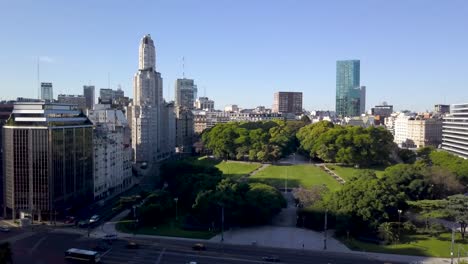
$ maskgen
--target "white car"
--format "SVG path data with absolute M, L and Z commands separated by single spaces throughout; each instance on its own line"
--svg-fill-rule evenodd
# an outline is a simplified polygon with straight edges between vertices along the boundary
M 10 230 L 11 229 L 7 226 L 0 226 L 0 231 L 3 232 L 9 232 Z
M 100 219 L 99 215 L 93 215 L 89 220 L 90 225 L 92 223 L 98 222 Z

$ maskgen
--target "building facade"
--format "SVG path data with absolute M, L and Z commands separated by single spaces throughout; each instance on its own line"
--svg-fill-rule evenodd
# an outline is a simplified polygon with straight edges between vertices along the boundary
M 208 97 L 199 97 L 195 102 L 195 109 L 198 110 L 202 110 L 213 111 L 214 109 L 214 101 L 209 99 Z
M 86 108 L 91 110 L 94 108 L 95 102 L 95 86 L 89 85 L 84 85 L 83 88 L 83 95 L 85 98 L 85 104 Z
M 52 83 L 41 82 L 41 99 L 46 101 L 53 102 L 54 99 L 53 94 L 53 87 Z
M 442 119 L 435 117 L 425 118 L 421 116 L 409 116 L 402 113 L 397 116 L 394 125 L 394 142 L 398 144 L 400 147 L 413 148 L 419 148 L 427 146 L 432 146 L 437 147 L 441 144 L 442 140 Z
M 187 109 L 193 109 L 195 104 L 195 100 L 197 97 L 197 87 L 194 82 L 194 80 L 190 79 L 182 78 L 184 79 L 177 79 L 175 82 L 175 107 L 183 107 Z
M 272 112 L 277 113 L 287 113 L 300 114 L 303 112 L 302 103 L 303 97 L 302 92 L 278 92 L 274 94 L 274 100 L 273 105 Z
M 455 104 L 451 105 L 450 110 L 450 114 L 444 117 L 443 128 L 443 136 L 442 149 L 464 158 L 467 159 L 468 157 L 468 102 L 463 104 Z
M 175 111 L 176 115 L 176 151 L 180 153 L 192 153 L 192 148 L 194 136 L 194 116 L 191 110 L 189 110 L 183 107 L 176 107 Z
M 79 109 L 84 110 L 87 108 L 86 105 L 86 100 L 85 96 L 81 95 L 71 95 L 59 94 L 58 97 L 57 102 L 61 104 L 72 104 L 78 106 Z
M 434 112 L 441 114 L 445 114 L 450 113 L 450 105 L 438 104 L 434 106 Z
M 385 123 L 385 118 L 386 118 L 390 117 L 393 112 L 393 105 L 388 105 L 385 103 L 381 104 L 383 105 L 377 105 L 372 108 L 371 109 L 371 113 L 375 118 L 375 124 L 378 125 L 384 125 Z
M 14 104 L 13 112 L 3 129 L 4 155 L 11 158 L 5 160 L 5 182 L 4 192 L 5 201 L 4 212 L 14 219 L 27 215 L 37 220 L 50 219 L 57 214 L 64 215 L 67 209 L 81 206 L 93 200 L 93 125 L 74 105 L 49 103 L 42 101 L 35 102 L 18 102 Z
M 6 122 L 7 120 L 10 116 L 13 110 L 13 102 L 11 101 L 1 101 L 0 104 L 0 206 L 4 207 L 4 174 L 4 168 L 3 166 L 4 162 L 3 157 L 4 159 L 3 140 L 2 141 L 3 136 L 3 126 Z M 3 209 L 0 213 L 3 214 Z
M 130 143 L 131 133 L 127 120 L 122 111 L 117 109 L 111 109 L 109 105 L 105 105 L 97 104 L 94 109 L 88 113 L 88 117 L 94 125 L 94 134 L 93 138 L 94 152 L 94 199 L 97 200 L 119 193 L 126 190 L 132 186 L 132 151 Z
M 360 85 L 360 60 L 346 60 L 344 61 L 337 61 L 336 82 L 336 111 L 337 115 L 342 116 L 359 116 L 362 111 L 361 99 L 364 93 L 365 98 L 365 87 L 363 92 Z M 364 105 L 365 108 L 365 102 Z
M 156 69 L 156 55 L 154 43 L 150 35 L 145 35 L 140 42 L 139 51 L 139 68 L 134 77 L 134 96 L 132 104 L 128 108 L 128 114 L 131 124 L 133 157 L 133 161 L 138 163 L 152 161 L 157 161 L 166 157 L 162 145 L 163 135 L 166 135 L 169 128 L 162 125 L 164 119 L 168 118 L 172 114 L 162 108 L 167 106 L 163 98 L 163 87 L 161 75 Z M 175 134 L 169 136 L 175 136 Z

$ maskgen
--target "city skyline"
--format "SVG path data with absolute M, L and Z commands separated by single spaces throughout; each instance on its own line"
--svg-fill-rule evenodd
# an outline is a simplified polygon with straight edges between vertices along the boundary
M 465 13 L 468 9 L 468 3 L 457 1 L 446 4 L 436 2 L 416 1 L 409 3 L 401 1 L 390 2 L 362 1 L 350 3 L 339 1 L 320 3 L 297 2 L 290 4 L 274 1 L 265 9 L 265 1 L 240 5 L 235 2 L 209 2 L 177 1 L 169 3 L 151 3 L 143 10 L 137 6 L 112 4 L 108 2 L 86 2 L 70 5 L 59 2 L 48 1 L 39 3 L 8 3 L 3 10 L 0 22 L 9 26 L 2 29 L 3 40 L 0 57 L 4 63 L 0 66 L 0 77 L 7 89 L 3 89 L 1 99 L 13 99 L 17 97 L 38 97 L 37 61 L 40 56 L 40 82 L 53 82 L 55 94 L 80 94 L 83 86 L 90 84 L 97 88 L 116 88 L 120 83 L 126 94 L 132 94 L 132 77 L 137 64 L 134 59 L 134 51 L 142 34 L 152 34 L 157 47 L 158 69 L 165 79 L 164 90 L 168 100 L 174 99 L 172 83 L 186 72 L 186 77 L 195 80 L 199 88 L 199 95 L 215 99 L 218 110 L 228 104 L 237 104 L 246 109 L 262 104 L 270 109 L 274 91 L 299 91 L 304 93 L 304 108 L 308 110 L 322 109 L 335 110 L 335 65 L 338 60 L 359 59 L 361 63 L 361 83 L 367 86 L 367 110 L 383 101 L 393 104 L 396 110 L 407 109 L 421 111 L 432 108 L 434 104 L 451 104 L 466 101 L 468 78 L 464 73 L 468 65 L 468 51 L 464 48 L 468 44 Z M 171 19 L 182 7 L 192 11 L 176 20 Z M 20 9 L 25 18 L 21 23 L 12 23 Z M 158 17 L 148 15 L 157 8 L 164 11 Z M 351 30 L 343 29 L 342 24 L 351 19 Z M 53 17 L 43 16 L 44 13 L 55 13 Z M 181 61 L 185 55 L 184 70 Z M 284 19 L 276 19 L 280 15 L 284 15 Z

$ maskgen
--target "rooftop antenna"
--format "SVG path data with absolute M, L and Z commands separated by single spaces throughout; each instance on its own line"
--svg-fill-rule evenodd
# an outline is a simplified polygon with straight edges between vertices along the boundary
M 40 59 L 38 55 L 37 60 L 37 86 L 38 98 L 39 100 L 41 96 L 40 95 L 40 88 L 41 90 L 40 83 Z
M 185 57 L 183 55 L 182 59 L 182 63 L 183 73 L 183 77 L 185 80 Z

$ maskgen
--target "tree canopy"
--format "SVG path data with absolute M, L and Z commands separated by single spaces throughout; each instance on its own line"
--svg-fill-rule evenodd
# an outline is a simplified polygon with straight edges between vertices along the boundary
M 217 158 L 224 159 L 232 159 L 258 161 L 264 162 L 271 161 L 275 161 L 296 151 L 298 144 L 296 137 L 297 131 L 306 124 L 306 121 L 278 121 L 258 122 L 233 122 L 216 125 L 202 134 L 202 140 L 206 148 L 212 151 L 213 155 Z
M 301 151 L 307 154 L 312 158 L 317 158 L 327 162 L 335 162 L 353 165 L 367 166 L 388 163 L 390 159 L 390 154 L 394 145 L 392 136 L 389 131 L 379 127 L 374 127 L 364 128 L 356 126 L 339 126 L 327 121 L 321 121 L 301 128 L 297 134 L 300 144 Z

